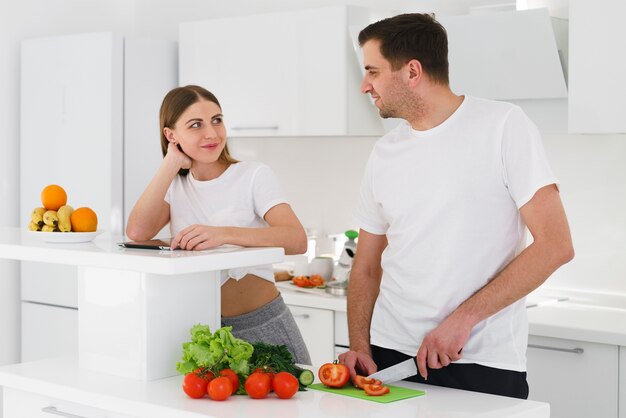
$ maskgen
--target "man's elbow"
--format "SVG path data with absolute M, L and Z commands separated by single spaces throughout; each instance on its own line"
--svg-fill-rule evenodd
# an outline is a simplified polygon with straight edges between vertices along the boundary
M 575 255 L 575 251 L 572 243 L 570 242 L 562 243 L 558 248 L 557 253 L 557 257 L 559 265 L 563 265 L 569 262 L 573 259 Z

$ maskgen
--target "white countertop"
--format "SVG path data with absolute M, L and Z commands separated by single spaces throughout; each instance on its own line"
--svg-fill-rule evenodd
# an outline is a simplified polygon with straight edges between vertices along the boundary
M 125 240 L 123 236 L 113 236 L 107 232 L 96 237 L 91 243 L 45 243 L 37 234 L 47 234 L 43 232 L 33 232 L 13 227 L 0 227 L 0 258 L 97 267 L 138 271 L 149 273 L 170 275 L 230 269 L 244 266 L 270 264 L 282 261 L 284 257 L 284 250 L 280 248 L 245 248 L 234 246 L 223 246 L 215 249 L 202 251 L 165 251 L 121 248 L 116 244 Z
M 308 289 L 299 287 L 293 284 L 289 281 L 277 282 L 276 285 L 280 292 L 286 304 L 332 310 L 340 312 L 347 312 L 347 296 L 335 296 L 328 293 L 323 289 L 315 288 Z
M 549 417 L 549 405 L 544 403 L 399 381 L 398 385 L 427 391 L 424 396 L 384 404 L 313 390 L 298 393 L 290 400 L 280 400 L 272 394 L 264 400 L 253 400 L 246 396 L 234 396 L 223 402 L 216 402 L 206 398 L 197 400 L 188 398 L 181 389 L 182 375 L 150 382 L 140 382 L 79 369 L 74 359 L 60 358 L 0 367 L 0 385 L 124 414 L 140 417 L 160 418 L 245 417 L 315 418 L 323 417 L 358 418 L 416 417 L 425 418 L 459 417 L 468 418 L 538 418 Z
M 560 302 L 531 309 L 528 309 L 529 327 L 529 333 L 532 335 L 583 341 L 605 344 L 626 346 L 626 295 L 597 293 L 567 289 L 560 289 L 550 288 L 548 291 L 568 299 Z

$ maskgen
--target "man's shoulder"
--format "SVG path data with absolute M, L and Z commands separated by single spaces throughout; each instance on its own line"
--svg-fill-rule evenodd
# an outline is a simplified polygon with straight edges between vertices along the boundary
M 466 96 L 466 100 L 468 100 L 470 107 L 476 112 L 482 112 L 496 115 L 497 114 L 507 114 L 512 111 L 521 108 L 517 105 L 509 102 L 497 100 L 483 98 L 471 96 Z

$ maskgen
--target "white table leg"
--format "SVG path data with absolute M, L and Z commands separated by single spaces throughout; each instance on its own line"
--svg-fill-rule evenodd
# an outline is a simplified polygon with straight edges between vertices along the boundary
M 138 380 L 148 381 L 176 375 L 175 365 L 182 357 L 182 343 L 190 340 L 189 328 L 198 323 L 208 324 L 213 331 L 220 327 L 220 287 L 219 272 L 207 272 L 177 275 L 150 274 L 141 272 L 90 267 L 79 267 L 79 366 L 83 368 Z

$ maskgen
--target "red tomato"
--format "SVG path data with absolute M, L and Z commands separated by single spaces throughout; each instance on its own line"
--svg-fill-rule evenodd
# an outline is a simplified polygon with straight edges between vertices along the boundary
M 208 394 L 211 399 L 218 401 L 222 401 L 228 398 L 232 393 L 232 385 L 231 380 L 227 377 L 221 376 L 212 380 L 208 385 Z
M 307 276 L 297 276 L 292 279 L 293 283 L 300 287 L 313 287 L 313 285 Z
M 289 399 L 298 391 L 299 387 L 299 382 L 297 378 L 291 374 L 287 372 L 280 372 L 276 374 L 272 382 L 272 388 L 278 397 L 282 399 Z
M 265 373 L 254 372 L 247 378 L 244 384 L 245 390 L 251 398 L 256 399 L 261 399 L 266 397 L 270 391 L 271 385 L 270 377 Z
M 390 391 L 389 387 L 383 385 L 377 384 L 364 384 L 364 389 L 366 394 L 372 396 L 380 396 L 389 393 Z
M 263 373 L 269 376 L 270 380 L 270 391 L 273 390 L 272 387 L 273 380 L 275 376 L 275 374 L 272 370 L 272 369 L 267 366 L 255 368 L 254 373 Z
M 224 369 L 219 372 L 220 376 L 227 377 L 231 382 L 233 388 L 232 390 L 232 394 L 236 393 L 239 387 L 239 378 L 238 376 L 233 370 L 229 369 Z
M 326 363 L 320 367 L 318 372 L 318 376 L 321 382 L 326 386 L 340 388 L 346 385 L 349 379 L 349 373 L 348 369 L 345 365 L 336 363 Z
M 324 284 L 324 280 L 322 276 L 320 275 L 311 275 L 309 278 L 309 282 L 310 282 L 312 286 L 320 286 Z
M 185 393 L 190 397 L 195 399 L 202 398 L 207 392 L 207 386 L 209 382 L 205 379 L 201 377 L 195 372 L 190 372 L 184 376 L 182 387 Z
M 363 376 L 357 375 L 353 383 L 355 387 L 362 389 L 364 389 L 364 385 L 367 384 L 375 384 L 380 385 L 383 383 L 382 382 L 376 379 L 370 378 Z
M 207 392 L 207 386 L 210 381 L 214 378 L 214 374 L 206 368 L 199 368 L 194 371 L 187 374 L 183 381 L 183 389 L 187 395 L 193 398 L 202 398 Z

